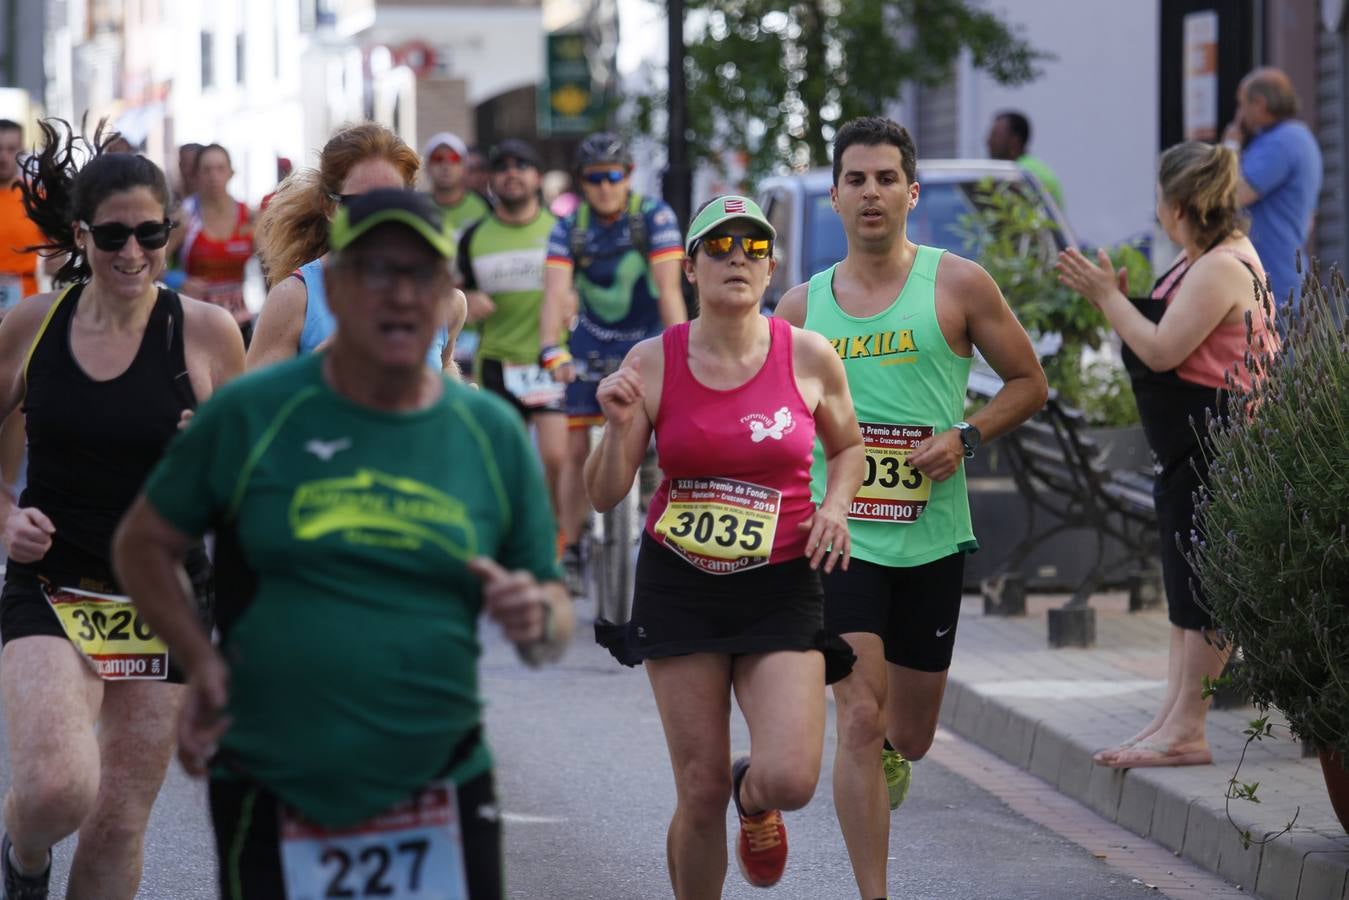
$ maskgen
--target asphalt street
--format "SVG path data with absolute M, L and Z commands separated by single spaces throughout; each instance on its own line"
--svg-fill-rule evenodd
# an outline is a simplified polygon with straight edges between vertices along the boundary
M 588 639 L 589 622 L 560 666 L 536 671 L 523 667 L 492 625 L 484 626 L 483 688 L 488 702 L 487 729 L 494 750 L 507 837 L 506 864 L 509 898 L 622 899 L 670 897 L 664 859 L 666 825 L 673 806 L 673 786 L 660 725 L 644 672 L 620 667 Z M 1137 898 L 1158 896 L 1063 837 L 1017 814 L 994 796 L 931 761 L 916 766 L 913 790 L 895 817 L 891 845 L 891 898 Z M 214 855 L 202 784 L 185 777 L 175 763 L 154 811 L 147 838 L 145 874 L 139 897 L 155 900 L 195 900 L 214 897 Z M 857 896 L 830 800 L 833 727 L 826 735 L 826 761 L 815 799 L 806 809 L 788 814 L 790 857 L 785 878 L 772 893 L 748 887 L 731 862 L 723 897 L 851 898 Z M 56 848 L 52 897 L 62 897 L 73 839 Z M 748 736 L 736 712 L 733 742 L 737 750 L 748 749 Z M 8 764 L 0 761 L 0 779 L 8 786 Z M 728 838 L 736 833 L 728 810 Z

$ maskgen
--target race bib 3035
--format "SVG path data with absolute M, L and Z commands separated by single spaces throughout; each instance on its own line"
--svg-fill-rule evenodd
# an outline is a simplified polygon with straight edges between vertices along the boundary
M 730 574 L 766 565 L 771 555 L 781 501 L 781 491 L 746 482 L 721 478 L 675 479 L 670 482 L 668 505 L 655 526 L 657 537 L 668 547 L 696 568 L 711 574 Z

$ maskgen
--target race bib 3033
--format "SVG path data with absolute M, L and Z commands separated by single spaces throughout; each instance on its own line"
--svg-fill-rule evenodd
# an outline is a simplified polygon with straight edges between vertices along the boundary
M 895 523 L 911 523 L 916 521 L 925 509 L 931 493 L 931 481 L 907 462 L 909 454 L 924 440 L 933 435 L 932 426 L 859 422 L 865 448 L 865 475 L 863 483 L 852 503 L 849 513 L 850 519 Z

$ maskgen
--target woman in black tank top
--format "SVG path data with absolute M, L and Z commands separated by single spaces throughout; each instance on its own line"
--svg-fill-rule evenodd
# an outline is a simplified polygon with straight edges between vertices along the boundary
M 28 298 L 0 322 L 0 419 L 21 405 L 29 436 L 29 482 L 18 504 L 5 503 L 3 537 L 9 559 L 0 604 L 0 679 L 10 739 L 12 773 L 0 860 L 4 896 L 46 896 L 51 846 L 78 829 L 81 833 L 67 885 L 70 896 L 131 897 L 139 885 L 144 828 L 170 758 L 183 675 L 122 596 L 110 563 L 113 533 L 143 481 L 196 403 L 243 368 L 242 341 L 230 315 L 156 285 L 164 266 L 169 194 L 163 172 L 141 156 L 103 152 L 99 133 L 90 145 L 56 120 L 41 123 L 44 147 L 28 162 L 23 180 L 24 206 L 47 238 L 44 251 L 68 255 L 55 280 L 65 289 Z M 197 547 L 187 565 L 202 617 L 209 617 L 211 573 L 204 551 Z M 94 157 L 81 169 L 73 161 L 86 150 Z

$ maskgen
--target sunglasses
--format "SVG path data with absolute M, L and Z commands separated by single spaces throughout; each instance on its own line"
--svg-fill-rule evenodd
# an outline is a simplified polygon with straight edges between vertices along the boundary
M 530 169 L 537 168 L 533 163 L 513 158 L 507 157 L 492 164 L 492 171 L 500 173 L 510 170 L 524 171 Z
M 384 292 L 393 289 L 400 279 L 408 278 L 417 292 L 422 293 L 440 289 L 448 272 L 444 263 L 431 262 L 408 265 L 399 265 L 380 258 L 359 257 L 349 260 L 349 264 L 365 289 L 372 292 Z
M 453 150 L 434 150 L 429 157 L 429 162 L 434 163 L 457 163 L 462 161 L 461 155 Z
M 627 171 L 623 169 L 604 169 L 602 170 L 593 170 L 582 173 L 582 178 L 588 183 L 594 185 L 598 185 L 606 182 L 612 184 L 617 184 L 627 177 Z
M 174 224 L 171 220 L 143 222 L 133 227 L 120 223 L 108 223 L 97 225 L 90 225 L 83 221 L 79 223 L 80 227 L 90 235 L 96 248 L 105 252 L 116 252 L 121 250 L 133 235 L 143 250 L 157 250 L 166 246 Z
M 718 259 L 728 257 L 737 245 L 741 247 L 746 257 L 751 260 L 764 260 L 772 254 L 772 240 L 764 237 L 720 235 L 702 238 L 699 244 L 708 257 Z

